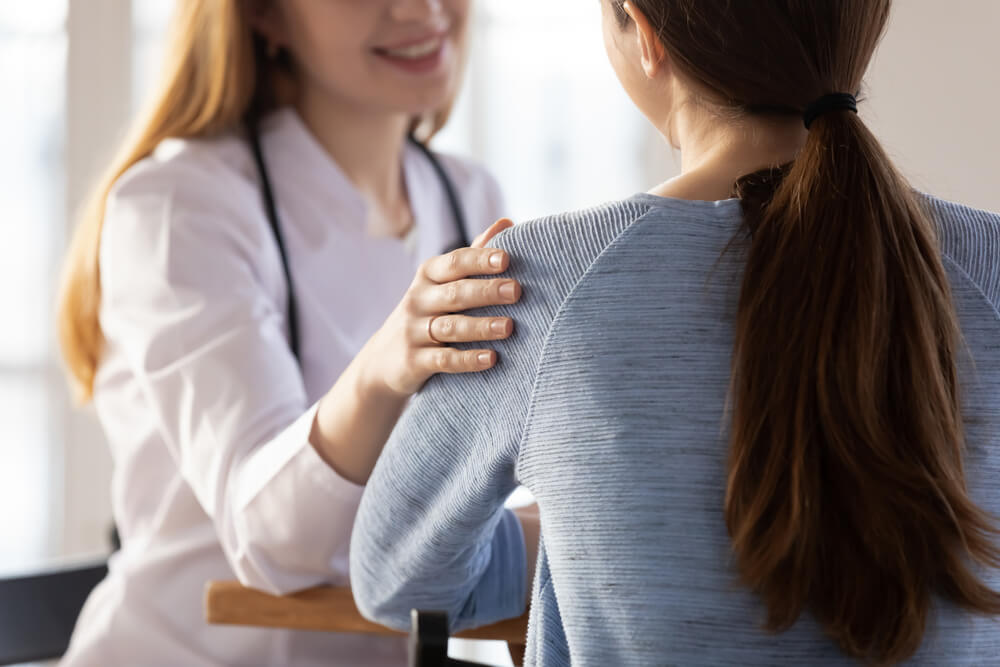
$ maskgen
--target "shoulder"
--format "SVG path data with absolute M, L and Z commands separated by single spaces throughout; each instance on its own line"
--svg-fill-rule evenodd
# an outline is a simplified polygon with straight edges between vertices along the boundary
M 495 237 L 489 245 L 507 250 L 512 256 L 512 270 L 531 273 L 550 266 L 574 279 L 581 277 L 600 254 L 629 228 L 649 212 L 651 207 L 633 199 L 612 202 L 599 206 L 545 217 L 516 225 Z
M 601 253 L 646 213 L 649 207 L 627 200 L 578 211 L 558 214 L 519 224 L 494 237 L 488 245 L 508 251 L 511 259 L 510 267 L 504 277 L 515 278 L 523 287 L 522 299 L 514 306 L 494 306 L 467 313 L 474 316 L 509 316 L 515 320 L 515 332 L 510 338 L 492 343 L 500 358 L 497 367 L 484 374 L 452 377 L 435 376 L 428 384 L 429 398 L 423 398 L 431 405 L 448 405 L 436 393 L 452 392 L 458 396 L 489 395 L 494 399 L 475 403 L 492 412 L 480 419 L 468 420 L 468 411 L 462 412 L 463 420 L 469 423 L 506 424 L 506 432 L 517 435 L 511 442 L 518 445 L 525 412 L 530 404 L 533 381 L 553 325 L 564 303 Z M 470 349 L 479 345 L 468 344 L 457 347 Z
M 107 198 L 100 240 L 99 259 L 102 287 L 108 294 L 143 293 L 166 286 L 202 286 L 218 280 L 220 285 L 231 284 L 241 275 L 260 277 L 262 273 L 262 258 L 267 258 L 271 242 L 249 151 L 235 135 L 208 139 L 172 139 L 162 142 L 151 155 L 132 166 L 117 179 Z
M 523 289 L 522 299 L 513 307 L 497 307 L 483 310 L 481 314 L 513 316 L 517 323 L 517 340 L 500 344 L 497 349 L 506 350 L 513 344 L 520 350 L 515 353 L 531 357 L 547 336 L 549 327 L 564 302 L 571 294 L 603 251 L 646 212 L 646 208 L 625 200 L 579 211 L 555 215 L 519 224 L 494 237 L 488 245 L 506 250 L 510 256 L 510 268 L 503 276 L 519 281 Z
M 193 195 L 199 195 L 199 203 L 206 199 L 220 204 L 232 200 L 247 190 L 256 189 L 256 180 L 249 150 L 242 139 L 233 132 L 211 138 L 183 139 L 172 138 L 161 141 L 150 155 L 134 164 L 118 178 L 110 191 L 108 201 L 109 207 L 138 198 L 158 198 L 163 201 L 183 201 Z
M 961 245 L 963 241 L 974 239 L 979 242 L 994 245 L 1000 241 L 1000 214 L 941 199 L 927 194 L 921 194 L 919 197 L 926 210 L 937 225 L 942 243 L 954 246 Z
M 977 209 L 926 195 L 921 195 L 922 203 L 936 225 L 942 252 L 946 259 L 954 262 L 969 279 L 973 281 L 995 307 L 1000 305 L 1000 214 Z
M 213 138 L 199 139 L 169 139 L 160 143 L 152 154 L 133 165 L 116 180 L 107 197 L 101 246 L 113 240 L 137 250 L 153 250 L 149 246 L 162 246 L 168 239 L 174 248 L 186 243 L 261 242 L 266 224 L 251 156 L 242 139 L 233 133 Z

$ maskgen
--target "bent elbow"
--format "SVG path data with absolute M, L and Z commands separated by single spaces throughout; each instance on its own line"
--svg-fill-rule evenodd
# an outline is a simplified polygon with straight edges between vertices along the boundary
M 260 566 L 256 563 L 249 550 L 241 550 L 241 553 L 233 554 L 230 558 L 230 565 L 237 579 L 243 586 L 277 596 L 287 595 L 317 585 L 314 583 L 303 583 L 300 578 L 287 576 L 287 573 L 279 573 Z
M 410 612 L 415 602 L 403 591 L 393 590 L 368 573 L 362 572 L 362 568 L 351 567 L 351 587 L 356 606 L 363 617 L 368 620 L 393 629 L 406 632 L 410 630 Z

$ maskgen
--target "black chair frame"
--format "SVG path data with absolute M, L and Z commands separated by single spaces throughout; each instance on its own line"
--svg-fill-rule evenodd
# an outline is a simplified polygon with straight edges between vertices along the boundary
M 0 665 L 5 665 L 54 659 L 61 657 L 66 651 L 78 616 L 90 592 L 107 574 L 106 562 L 102 560 L 54 571 L 0 579 Z
M 479 663 L 449 658 L 447 654 L 449 634 L 447 613 L 442 612 L 414 610 L 411 613 L 411 629 L 409 637 L 409 667 L 488 667 Z

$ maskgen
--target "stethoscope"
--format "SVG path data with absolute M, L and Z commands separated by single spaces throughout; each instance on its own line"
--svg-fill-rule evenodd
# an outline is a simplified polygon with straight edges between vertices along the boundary
M 289 332 L 289 347 L 301 367 L 299 330 L 297 309 L 288 257 L 275 200 L 273 189 L 261 146 L 259 131 L 256 122 L 247 122 L 249 141 L 257 168 L 265 211 L 279 251 L 287 287 L 287 312 Z M 456 247 L 465 247 L 470 245 L 467 234 L 464 214 L 453 183 L 437 156 L 424 144 L 417 140 L 411 135 L 407 140 L 426 156 L 436 173 L 447 195 L 454 223 L 459 234 L 460 243 Z

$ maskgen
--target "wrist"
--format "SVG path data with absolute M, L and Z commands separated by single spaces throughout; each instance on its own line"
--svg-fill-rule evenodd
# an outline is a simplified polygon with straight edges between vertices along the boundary
M 412 394 L 399 391 L 392 386 L 380 369 L 383 365 L 377 361 L 368 361 L 374 354 L 370 349 L 372 344 L 368 343 L 359 353 L 352 362 L 346 372 L 350 375 L 353 390 L 359 398 L 367 403 L 374 402 L 378 404 L 394 405 L 407 401 Z
M 377 372 L 378 365 L 368 363 L 373 354 L 372 348 L 366 346 L 351 363 L 327 394 L 320 399 L 310 439 L 322 459 L 341 476 L 356 484 L 365 484 L 382 448 L 411 396 L 393 391 Z

